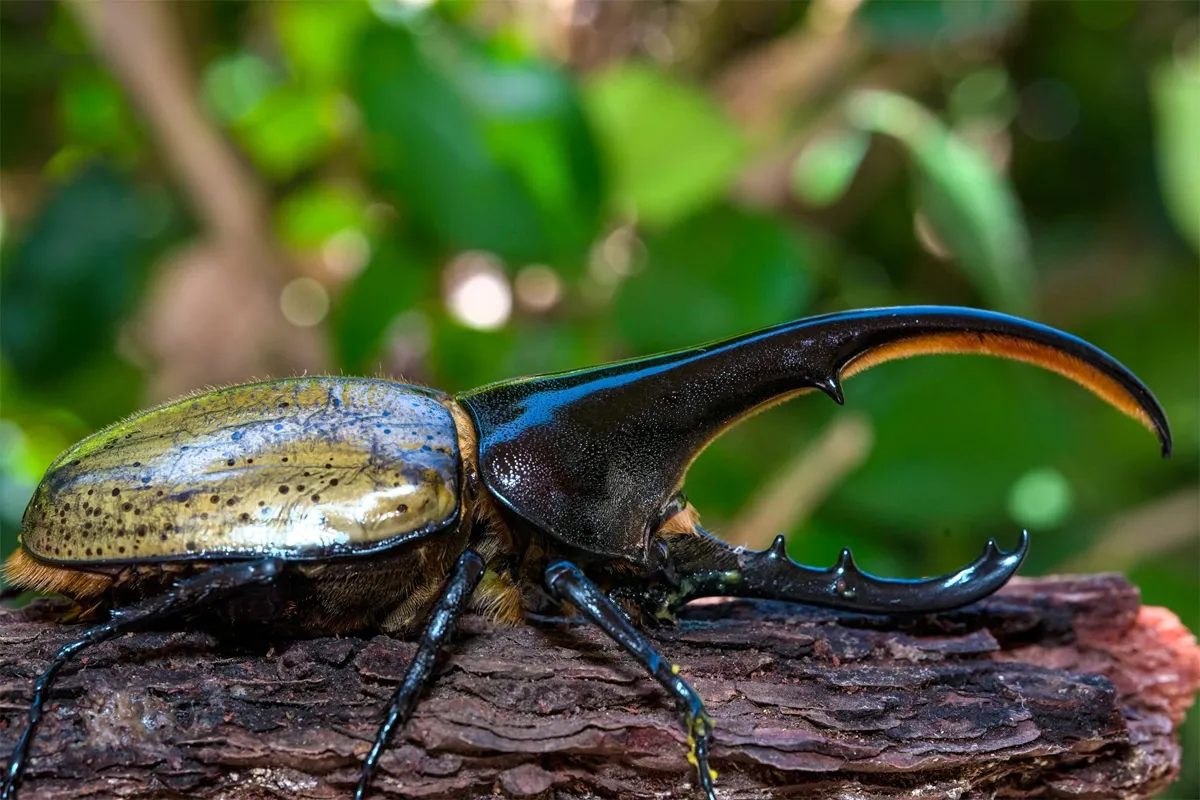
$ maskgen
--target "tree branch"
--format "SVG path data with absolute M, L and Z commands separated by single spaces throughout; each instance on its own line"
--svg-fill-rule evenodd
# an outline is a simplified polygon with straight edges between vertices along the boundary
M 778 603 L 719 602 L 693 607 L 681 626 L 656 632 L 662 651 L 692 679 L 717 723 L 714 759 L 721 798 L 966 797 L 1151 797 L 1171 781 L 1181 760 L 1174 732 L 1200 683 L 1200 648 L 1171 613 L 1140 606 L 1137 591 L 1117 575 L 1016 581 L 1001 594 L 961 611 L 907 621 L 850 615 Z M 386 699 L 401 678 L 416 645 L 386 638 L 327 638 L 259 645 L 258 651 L 219 646 L 208 633 L 140 633 L 91 649 L 62 675 L 37 738 L 23 798 L 126 796 L 185 793 L 199 797 L 341 797 L 352 789 Z M 554 790 L 556 797 L 697 797 L 675 713 L 658 688 L 598 632 L 588 627 L 544 625 L 502 629 L 468 618 L 435 688 L 382 761 L 375 788 L 379 796 L 462 797 L 476 794 L 530 797 Z M 25 714 L 33 680 L 54 650 L 80 630 L 51 621 L 61 604 L 39 600 L 24 610 L 0 609 L 0 747 L 11 749 Z

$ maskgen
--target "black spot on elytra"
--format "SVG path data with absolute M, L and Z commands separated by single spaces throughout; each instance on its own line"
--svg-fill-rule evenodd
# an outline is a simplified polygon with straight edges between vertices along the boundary
M 185 544 L 185 549 L 190 552 L 194 552 L 197 548 L 195 542 L 189 541 Z
M 96 551 L 96 555 L 98 555 L 98 556 L 103 554 L 103 549 L 101 548 L 97 548 Z
M 94 526 L 92 522 L 85 522 L 83 525 L 84 529 L 90 529 Z
M 158 490 L 155 495 L 160 497 L 164 495 L 164 491 L 162 490 Z
M 132 503 L 128 502 L 126 502 L 122 504 L 122 510 L 127 511 L 129 511 L 133 508 Z
M 401 504 L 397 506 L 397 511 L 400 513 L 407 513 L 409 507 L 405 504 Z
M 139 525 L 136 530 L 136 534 L 140 537 L 144 537 L 147 532 L 147 525 Z
M 313 502 L 319 502 L 320 500 L 320 495 L 318 494 L 313 494 L 311 498 Z
M 166 542 L 169 536 L 165 533 L 161 533 L 160 536 L 160 540 Z
M 332 478 L 329 482 L 330 487 L 331 486 L 336 486 L 340 483 L 338 478 Z
M 244 522 L 249 521 L 250 517 L 250 513 L 244 512 L 239 515 L 239 519 Z
M 94 489 L 89 489 L 87 493 L 90 496 L 94 494 Z
M 226 501 L 226 505 L 230 507 L 234 506 L 237 502 L 237 498 L 235 497 L 231 497 Z
M 210 501 L 212 504 L 216 504 L 220 502 L 220 500 L 219 495 L 214 494 L 210 496 Z
M 258 502 L 258 506 L 262 507 L 263 506 L 265 505 L 265 501 L 261 500 L 259 501 Z
M 287 494 L 290 490 L 287 485 L 281 485 L 278 489 L 280 494 Z
M 123 546 L 119 546 L 118 548 L 118 552 L 119 554 L 123 554 L 126 552 L 126 548 Z
M 135 461 L 132 465 L 134 467 L 139 467 L 143 464 L 139 461 Z
M 235 459 L 231 458 L 228 458 L 226 462 L 228 466 L 234 466 L 236 463 Z
M 300 484 L 296 487 L 298 491 L 304 491 L 306 487 L 302 484 Z
M 111 494 L 114 498 L 120 495 L 120 490 L 119 488 L 116 488 L 112 489 Z
M 287 463 L 289 460 L 290 459 L 286 456 L 285 456 L 280 460 L 284 463 Z
M 288 408 L 290 405 L 290 403 L 286 402 L 280 402 L 279 405 L 280 408 Z
M 200 516 L 202 520 L 207 520 L 209 516 L 210 515 L 206 512 L 201 512 Z
M 252 464 L 254 461 L 254 459 L 252 458 L 247 458 L 246 460 L 247 464 Z
M 90 557 L 91 555 L 92 557 L 93 552 L 91 548 L 87 548 L 85 551 L 85 555 Z

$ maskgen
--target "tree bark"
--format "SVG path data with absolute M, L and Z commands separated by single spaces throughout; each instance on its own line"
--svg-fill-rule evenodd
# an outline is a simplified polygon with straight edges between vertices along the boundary
M 724 601 L 692 606 L 681 625 L 652 632 L 662 651 L 696 685 L 716 722 L 714 757 L 720 798 L 891 798 L 1152 797 L 1174 779 L 1181 760 L 1175 732 L 1200 683 L 1200 653 L 1193 638 L 1166 609 L 1140 607 L 1137 590 L 1117 575 L 1016 580 L 999 595 L 959 611 L 905 620 L 846 614 L 781 603 Z M 382 709 L 416 649 L 413 643 L 385 638 L 322 638 L 230 648 L 205 633 L 185 631 L 139 633 L 89 649 L 61 673 L 35 740 L 22 798 L 146 796 L 330 798 L 352 791 Z M 698 797 L 675 712 L 659 688 L 595 628 L 547 623 L 508 629 L 467 618 L 435 686 L 383 758 L 373 787 L 378 797 Z M 9 752 L 24 721 L 33 681 L 55 650 L 81 630 L 53 623 L 62 604 L 40 600 L 24 609 L 0 609 L 0 747 Z

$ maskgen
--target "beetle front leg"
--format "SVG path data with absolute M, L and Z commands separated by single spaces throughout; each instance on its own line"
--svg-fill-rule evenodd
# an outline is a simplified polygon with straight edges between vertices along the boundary
M 679 668 L 666 662 L 655 650 L 646 637 L 633 627 L 626 615 L 574 565 L 561 560 L 547 568 L 544 580 L 552 595 L 559 601 L 570 601 L 581 613 L 598 626 L 648 670 L 653 678 L 674 698 L 684 719 L 689 747 L 688 761 L 696 767 L 700 785 L 709 800 L 715 800 L 713 781 L 718 773 L 709 766 L 708 759 L 713 727 L 712 719 L 707 713 L 699 696 L 688 682 L 679 675 Z
M 14 748 L 0 793 L 1 800 L 14 800 L 33 736 L 39 722 L 53 678 L 72 656 L 88 646 L 106 641 L 135 628 L 144 626 L 164 617 L 235 593 L 251 585 L 272 583 L 283 570 L 283 561 L 279 559 L 265 559 L 259 561 L 235 563 L 215 567 L 179 583 L 169 590 L 135 605 L 112 612 L 112 618 L 107 622 L 89 629 L 77 639 L 61 647 L 35 684 L 28 721 Z
M 469 550 L 461 555 L 436 605 L 431 613 L 414 658 L 402 683 L 395 693 L 384 721 L 377 733 L 375 741 L 363 764 L 354 800 L 363 799 L 381 754 L 394 730 L 403 727 L 411 716 L 422 691 L 431 683 L 438 654 L 452 635 L 456 622 L 463 612 L 484 571 L 484 562 L 478 554 Z

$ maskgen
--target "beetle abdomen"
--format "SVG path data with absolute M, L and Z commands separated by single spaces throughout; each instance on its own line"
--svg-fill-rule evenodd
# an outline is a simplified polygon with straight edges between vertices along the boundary
M 35 557 L 54 562 L 98 562 L 265 556 L 305 559 L 366 552 L 391 547 L 446 527 L 458 516 L 458 449 L 455 424 L 440 394 L 421 388 L 373 379 L 314 377 L 242 385 L 189 397 L 138 415 L 87 438 L 60 456 L 48 471 L 27 510 L 23 522 L 23 544 Z

